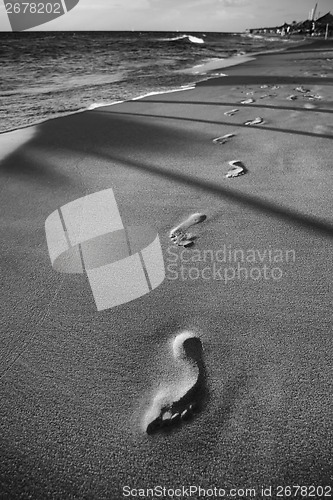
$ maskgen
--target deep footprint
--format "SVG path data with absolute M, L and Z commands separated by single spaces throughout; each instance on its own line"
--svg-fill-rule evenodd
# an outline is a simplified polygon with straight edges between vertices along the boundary
M 188 247 L 193 245 L 194 244 L 195 236 L 194 236 L 189 233 L 184 232 L 180 230 L 176 230 L 174 233 L 170 234 L 171 241 L 175 244 L 179 246 L 181 246 Z
M 193 332 L 185 331 L 177 336 L 172 345 L 173 356 L 182 371 L 181 379 L 176 381 L 168 387 L 160 390 L 154 398 L 151 406 L 145 416 L 144 423 L 144 427 L 147 433 L 151 434 L 159 430 L 167 430 L 192 418 L 194 413 L 200 411 L 207 397 L 206 376 L 203 360 L 203 353 L 201 340 Z
M 226 175 L 227 178 L 231 178 L 236 177 L 243 175 L 248 171 L 244 164 L 239 160 L 233 160 L 235 161 L 230 161 L 229 164 L 232 168 L 230 169 Z
M 185 246 L 185 247 L 193 245 L 195 237 L 192 235 L 186 232 L 190 227 L 206 220 L 207 216 L 204 214 L 198 213 L 193 214 L 187 219 L 179 225 L 173 229 L 171 231 L 169 236 L 173 243 L 180 246 Z

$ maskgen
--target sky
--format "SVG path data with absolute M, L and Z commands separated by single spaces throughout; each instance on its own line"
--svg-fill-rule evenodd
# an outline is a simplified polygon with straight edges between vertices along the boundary
M 179 31 L 183 32 L 196 31 L 232 32 L 243 31 L 248 28 L 279 25 L 285 22 L 299 21 L 307 19 L 309 12 L 315 5 L 315 0 L 80 0 L 79 4 L 65 15 L 38 27 L 30 29 L 31 31 L 92 30 L 98 30 Z M 10 26 L 4 6 L 5 0 L 0 0 L 0 31 L 11 31 Z M 322 16 L 329 11 L 333 12 L 333 0 L 318 0 L 318 11 Z

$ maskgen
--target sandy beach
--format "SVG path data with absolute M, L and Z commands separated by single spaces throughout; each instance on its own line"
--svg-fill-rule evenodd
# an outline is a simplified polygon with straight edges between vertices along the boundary
M 191 89 L 147 97 L 68 116 L 0 136 L 2 277 L 3 289 L 1 329 L 1 486 L 3 499 L 109 499 L 135 498 L 134 489 L 161 486 L 170 489 L 194 487 L 225 489 L 225 498 L 263 498 L 262 488 L 272 487 L 272 498 L 281 486 L 304 485 L 328 486 L 333 484 L 332 313 L 333 159 L 333 42 L 322 41 L 274 54 L 261 55 L 242 64 L 220 69 L 226 76 L 207 79 Z M 45 222 L 51 214 L 75 200 L 112 188 L 124 227 L 146 225 L 155 229 L 160 239 L 166 274 L 164 281 L 147 294 L 118 306 L 97 311 L 86 274 L 57 272 L 51 264 L 45 233 Z M 169 396 L 187 391 L 198 377 L 201 389 L 176 407 L 179 413 L 193 400 L 199 408 L 189 420 L 146 434 L 145 416 L 162 387 Z M 207 218 L 185 230 L 192 243 L 188 248 L 169 239 L 170 231 L 198 212 Z M 190 332 L 189 350 L 175 349 L 175 338 L 183 332 Z M 179 498 L 201 498 L 193 489 L 189 497 L 183 492 Z M 241 175 L 226 177 L 237 166 Z M 190 345 L 191 337 L 201 340 L 196 344 Z

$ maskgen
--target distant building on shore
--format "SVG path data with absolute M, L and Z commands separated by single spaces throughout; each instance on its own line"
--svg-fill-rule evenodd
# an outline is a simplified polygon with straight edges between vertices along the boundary
M 246 32 L 253 34 L 278 34 L 283 35 L 288 34 L 291 32 L 293 24 L 284 23 L 283 25 L 274 27 L 267 27 L 259 28 L 247 29 Z
M 323 16 L 319 18 L 315 21 L 316 26 L 321 27 L 326 27 L 328 24 L 329 28 L 329 29 L 333 30 L 333 14 L 332 14 L 329 12 Z
M 246 32 L 253 34 L 277 34 L 283 36 L 293 35 L 297 34 L 315 36 L 333 36 L 333 15 L 329 12 L 323 16 L 319 17 L 315 21 L 314 16 L 315 9 L 310 12 L 311 18 L 304 21 L 298 22 L 294 21 L 290 24 L 286 22 L 281 26 L 246 29 Z

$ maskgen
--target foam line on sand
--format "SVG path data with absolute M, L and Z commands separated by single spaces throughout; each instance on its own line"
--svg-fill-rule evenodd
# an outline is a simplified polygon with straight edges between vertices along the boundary
M 163 91 L 152 92 L 130 99 L 130 101 L 135 101 L 148 97 L 156 95 L 160 95 L 165 94 L 179 92 L 184 91 L 191 90 L 195 89 L 195 86 L 186 86 L 186 87 L 174 89 Z
M 196 65 L 192 67 L 185 70 L 179 70 L 183 73 L 190 74 L 204 74 L 211 71 L 218 70 L 237 65 L 254 60 L 256 58 L 249 56 L 236 56 L 228 58 L 222 59 L 217 60 L 209 61 L 200 65 Z M 228 75 L 223 75 L 226 76 Z
M 140 100 L 150 96 L 161 95 L 165 94 L 178 92 L 195 89 L 195 85 L 190 85 L 192 86 L 185 86 L 175 89 L 160 91 L 148 92 L 150 93 L 145 94 L 126 100 L 116 101 L 108 103 L 92 103 L 86 110 L 91 111 L 89 110 L 94 110 L 101 107 L 107 107 L 123 103 L 124 102 L 128 102 Z

